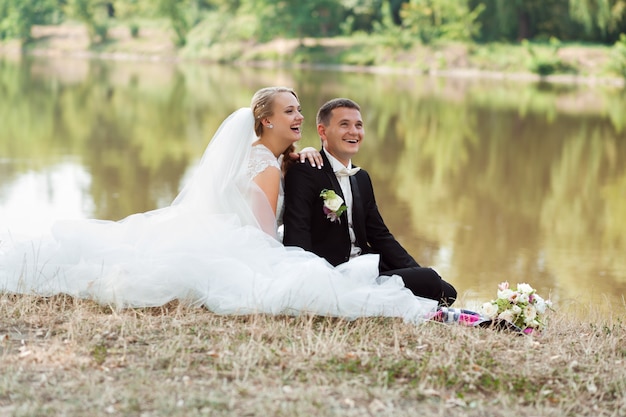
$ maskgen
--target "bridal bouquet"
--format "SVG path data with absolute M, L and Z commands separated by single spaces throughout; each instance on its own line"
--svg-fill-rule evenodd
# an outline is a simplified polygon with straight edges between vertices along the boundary
M 480 311 L 484 315 L 492 319 L 499 319 L 507 321 L 522 329 L 524 333 L 529 334 L 535 331 L 540 331 L 544 329 L 546 324 L 546 319 L 545 317 L 547 310 L 552 309 L 552 304 L 550 300 L 545 300 L 537 294 L 535 289 L 528 284 L 524 283 L 519 283 L 515 289 L 510 288 L 508 282 L 503 282 L 498 287 L 497 298 L 482 305 Z

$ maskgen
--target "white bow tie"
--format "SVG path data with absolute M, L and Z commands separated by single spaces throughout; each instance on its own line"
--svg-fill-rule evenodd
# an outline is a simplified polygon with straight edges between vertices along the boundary
M 357 173 L 360 169 L 360 167 L 356 167 L 349 169 L 344 167 L 334 172 L 337 177 L 342 177 L 351 176 Z

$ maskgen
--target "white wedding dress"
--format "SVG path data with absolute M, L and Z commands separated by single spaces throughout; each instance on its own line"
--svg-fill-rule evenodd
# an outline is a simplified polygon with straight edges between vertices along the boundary
M 252 111 L 244 107 L 226 119 L 212 140 L 192 178 L 170 207 L 132 215 L 120 221 L 80 220 L 57 221 L 49 231 L 39 236 L 20 236 L 16 230 L 0 230 L 0 292 L 46 295 L 62 293 L 120 307 L 158 306 L 175 299 L 201 305 L 218 314 L 247 314 L 251 313 L 292 314 L 306 313 L 353 318 L 368 316 L 403 317 L 407 322 L 421 323 L 438 307 L 435 301 L 416 297 L 404 286 L 400 277 L 378 277 L 378 257 L 374 255 L 361 256 L 335 268 L 321 258 L 297 248 L 285 248 L 276 238 L 276 219 L 264 195 L 251 179 L 270 165 L 279 167 L 279 163 L 267 147 L 251 145 L 255 138 Z

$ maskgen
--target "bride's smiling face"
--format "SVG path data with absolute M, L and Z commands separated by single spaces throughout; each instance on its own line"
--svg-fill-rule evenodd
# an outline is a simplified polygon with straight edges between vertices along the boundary
M 275 96 L 272 108 L 273 114 L 268 119 L 265 131 L 282 137 L 292 142 L 296 142 L 302 138 L 302 125 L 304 118 L 301 112 L 300 103 L 294 95 L 288 92 L 281 92 Z M 270 129 L 267 128 L 270 123 L 274 127 Z

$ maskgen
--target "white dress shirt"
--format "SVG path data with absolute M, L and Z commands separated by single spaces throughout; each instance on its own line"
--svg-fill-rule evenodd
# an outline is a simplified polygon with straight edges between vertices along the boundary
M 345 175 L 337 175 L 337 172 L 345 168 L 352 169 L 351 161 L 349 161 L 347 167 L 345 166 L 328 152 L 324 151 L 327 156 L 332 168 L 336 175 L 344 197 L 344 201 L 347 207 L 348 228 L 351 242 L 351 248 L 350 257 L 352 258 L 360 255 L 362 251 L 360 247 L 356 246 L 356 239 L 353 226 L 352 217 L 352 211 L 353 199 L 350 182 L 350 177 Z

